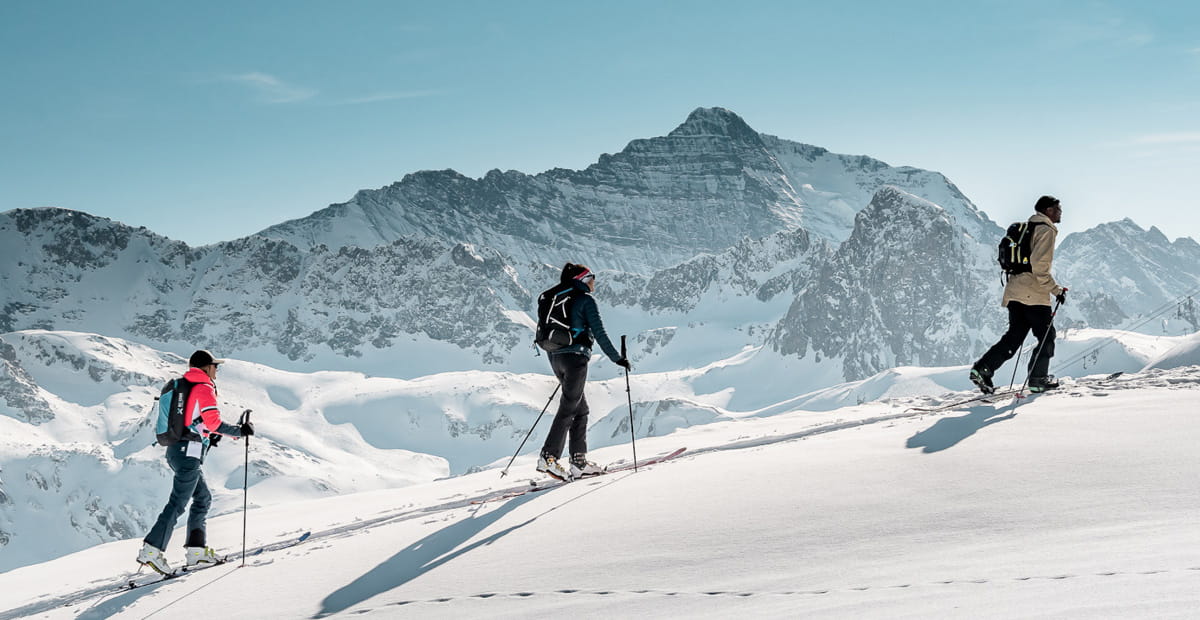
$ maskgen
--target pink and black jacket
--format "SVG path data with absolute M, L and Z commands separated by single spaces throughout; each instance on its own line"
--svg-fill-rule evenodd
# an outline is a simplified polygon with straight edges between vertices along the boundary
M 190 368 L 182 378 L 193 384 L 189 394 L 184 415 L 184 426 L 198 433 L 207 449 L 209 442 L 209 436 L 214 433 L 222 435 L 237 436 L 241 435 L 239 426 L 222 422 L 217 402 L 215 386 L 206 372 L 199 368 Z

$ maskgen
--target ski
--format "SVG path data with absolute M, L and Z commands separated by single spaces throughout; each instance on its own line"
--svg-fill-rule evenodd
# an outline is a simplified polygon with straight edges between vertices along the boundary
M 677 457 L 686 451 L 686 448 L 678 448 L 672 452 L 636 463 L 637 467 L 653 465 Z M 610 465 L 605 468 L 605 474 L 615 473 L 628 470 L 634 469 L 635 466 L 633 462 L 627 463 L 618 462 Z
M 978 402 L 990 403 L 997 399 L 1018 394 L 1018 390 L 1014 389 L 1007 389 L 1003 390 L 998 390 L 989 394 L 980 394 L 973 397 L 946 404 L 928 407 L 911 407 L 906 410 L 912 412 L 932 413 L 939 412 L 956 408 L 960 406 Z
M 235 554 L 230 554 L 219 557 L 217 562 L 199 565 L 191 567 L 183 566 L 178 568 L 167 574 L 156 573 L 142 579 L 132 578 L 118 588 L 118 591 L 127 591 L 155 584 L 174 579 L 210 568 L 226 564 L 240 557 Z M 275 551 L 292 547 L 301 544 L 310 538 L 312 531 L 306 531 L 296 539 L 273 545 L 265 545 L 248 554 L 249 557 L 257 556 L 268 550 Z
M 252 557 L 260 555 L 269 548 L 271 551 L 275 551 L 289 548 L 300 544 L 304 542 L 312 535 L 312 531 L 306 531 L 295 540 L 274 545 L 264 545 L 248 555 Z
M 214 563 L 209 563 L 188 567 L 185 566 L 177 568 L 170 573 L 164 574 L 161 573 L 152 575 L 145 579 L 131 579 L 120 587 L 117 591 L 127 591 L 175 579 L 190 574 L 202 571 L 210 568 L 226 564 L 230 561 L 230 556 L 222 556 Z
M 978 402 L 992 404 L 1011 396 L 1015 400 L 1026 399 L 1036 395 L 1060 391 L 1071 385 L 1086 385 L 1101 384 L 1115 379 L 1123 375 L 1125 371 L 1118 371 L 1098 379 L 1077 382 L 1068 377 L 1062 380 L 1071 382 L 1054 389 L 1041 392 L 1023 391 L 1016 389 L 1002 389 L 989 394 L 982 394 L 950 403 L 928 407 L 909 407 L 906 412 L 934 413 L 949 410 L 965 405 Z
M 529 488 L 511 490 L 494 496 L 473 500 L 469 503 L 474 505 L 496 501 L 500 501 L 563 486 L 569 484 L 574 481 L 564 481 L 555 479 L 548 482 L 529 481 Z M 641 467 L 653 465 L 675 458 L 684 453 L 687 448 L 679 448 L 667 454 L 638 462 L 636 466 Z M 606 467 L 603 473 L 583 477 L 578 480 L 590 479 L 605 475 L 634 469 L 634 462 L 625 463 L 619 462 Z

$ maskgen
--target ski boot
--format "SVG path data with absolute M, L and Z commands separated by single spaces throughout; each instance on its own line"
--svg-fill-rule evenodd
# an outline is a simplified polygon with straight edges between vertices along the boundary
M 162 551 L 153 546 L 149 542 L 144 544 L 137 557 L 137 562 L 163 575 L 172 575 L 172 570 L 166 560 Z
M 571 458 L 571 464 L 570 471 L 573 478 L 579 478 L 598 475 L 605 473 L 604 470 L 595 463 L 591 462 L 586 459 L 586 454 L 574 454 Z
M 216 555 L 214 550 L 206 546 L 204 547 L 186 547 L 186 566 L 189 567 L 213 565 L 221 563 L 222 560 Z
M 1058 388 L 1060 384 L 1053 374 L 1039 377 L 1031 377 L 1029 381 L 1029 391 L 1032 393 L 1039 393 Z
M 559 463 L 557 458 L 543 454 L 539 458 L 536 470 L 545 473 L 550 476 L 561 481 L 568 482 L 572 480 L 571 472 L 566 469 Z
M 993 371 L 978 365 L 973 366 L 970 372 L 970 380 L 981 390 L 983 394 L 992 394 L 996 391 L 992 381 Z

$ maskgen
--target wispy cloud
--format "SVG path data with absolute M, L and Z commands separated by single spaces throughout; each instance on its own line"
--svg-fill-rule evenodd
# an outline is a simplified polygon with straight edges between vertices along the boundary
M 360 97 L 348 98 L 329 102 L 327 105 L 354 105 L 367 104 L 390 101 L 421 98 L 441 95 L 444 92 L 436 90 L 418 90 L 414 91 L 388 92 L 368 95 Z
M 1116 45 L 1126 47 L 1143 47 L 1154 42 L 1155 36 L 1152 30 L 1145 26 L 1122 18 L 1109 17 L 1063 25 L 1060 35 L 1062 42 L 1078 45 L 1097 44 Z
M 1173 132 L 1149 134 L 1134 137 L 1128 144 L 1139 145 L 1179 145 L 1200 144 L 1200 131 L 1191 131 L 1189 132 Z
M 1150 133 L 1135 136 L 1122 140 L 1114 141 L 1103 144 L 1103 146 L 1122 150 L 1126 156 L 1136 159 L 1149 159 L 1191 157 L 1195 154 L 1200 154 L 1200 131 L 1179 131 L 1175 132 Z
M 259 72 L 249 72 L 241 74 L 226 76 L 223 80 L 247 86 L 253 93 L 256 99 L 263 103 L 276 104 L 293 103 L 310 99 L 318 94 L 316 90 L 288 83 L 274 76 Z
M 1156 39 L 1155 32 L 1146 24 L 1122 15 L 1113 7 L 1103 3 L 1093 3 L 1076 18 L 1069 20 L 1056 19 L 1052 20 L 1044 20 L 1034 26 L 1048 45 L 1058 48 L 1068 48 L 1102 46 L 1117 49 L 1141 48 L 1154 43 Z

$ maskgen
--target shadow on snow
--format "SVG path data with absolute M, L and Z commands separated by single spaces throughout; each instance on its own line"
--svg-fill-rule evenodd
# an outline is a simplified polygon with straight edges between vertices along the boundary
M 517 524 L 463 547 L 459 547 L 517 508 L 543 494 L 528 493 L 505 502 L 498 508 L 481 515 L 475 514 L 437 531 L 413 543 L 360 577 L 331 593 L 322 601 L 321 609 L 313 618 L 323 618 L 343 611 L 363 601 L 402 586 L 422 575 L 483 546 L 488 545 L 533 522 L 544 515 L 607 485 L 603 484 L 591 490 Z
M 923 453 L 933 453 L 951 448 L 987 426 L 1012 419 L 1016 414 L 1017 402 L 1003 407 L 979 406 L 969 409 L 966 415 L 938 420 L 933 426 L 925 430 L 918 432 L 906 441 L 906 448 L 922 448 Z

